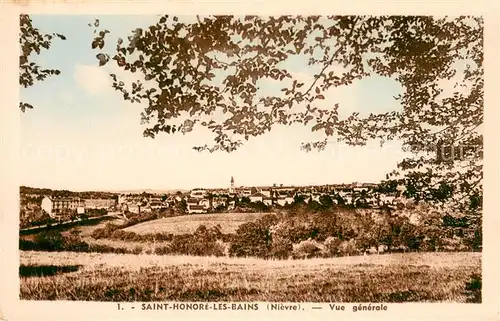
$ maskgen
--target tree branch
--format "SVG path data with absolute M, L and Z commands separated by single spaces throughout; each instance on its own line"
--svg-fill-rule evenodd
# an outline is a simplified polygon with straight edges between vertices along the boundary
M 309 93 L 312 89 L 321 76 L 322 75 L 323 75 L 325 71 L 333 62 L 345 45 L 345 42 L 341 44 L 341 45 L 333 54 L 329 61 L 326 63 L 318 75 L 315 76 L 315 80 L 313 82 L 304 94 L 301 95 L 302 98 L 309 94 Z M 353 32 L 354 32 L 356 24 L 360 18 L 358 15 L 354 21 L 353 26 L 346 37 L 346 41 L 351 37 Z

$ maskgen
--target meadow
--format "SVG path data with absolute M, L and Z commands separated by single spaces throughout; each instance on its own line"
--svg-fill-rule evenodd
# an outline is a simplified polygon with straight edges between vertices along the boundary
M 20 299 L 39 300 L 129 301 L 240 301 L 351 302 L 474 302 L 480 301 L 480 287 L 478 298 L 477 280 L 468 291 L 466 287 L 473 274 L 481 275 L 481 253 L 395 253 L 391 254 L 298 260 L 268 260 L 249 258 L 207 257 L 159 255 L 148 255 L 58 252 L 41 252 L 21 251 L 20 282 Z
M 137 233 L 137 234 L 160 233 L 183 234 L 188 234 L 192 233 L 201 225 L 208 227 L 219 225 L 221 233 L 227 234 L 234 233 L 241 224 L 254 221 L 268 213 L 217 213 L 215 214 L 197 214 L 178 216 L 174 217 L 162 218 L 137 224 L 123 229 L 124 231 Z
M 299 207 L 288 213 L 229 213 L 190 215 L 163 218 L 153 215 L 131 217 L 63 231 L 47 231 L 20 242 L 21 263 L 19 272 L 21 299 L 40 300 L 131 301 L 234 301 L 315 302 L 481 302 L 481 234 L 469 227 L 429 211 L 418 211 L 419 220 L 413 221 L 400 212 L 388 213 L 381 211 L 355 211 L 345 208 L 312 211 L 307 208 Z

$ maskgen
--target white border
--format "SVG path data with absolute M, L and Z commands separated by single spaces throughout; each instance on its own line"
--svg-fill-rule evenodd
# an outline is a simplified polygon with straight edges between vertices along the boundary
M 500 219 L 497 206 L 500 174 L 499 169 L 500 160 L 496 141 L 499 116 L 498 98 L 499 78 L 499 2 L 493 1 L 443 1 L 439 2 L 419 1 L 354 1 L 350 2 L 309 0 L 301 2 L 281 1 L 171 1 L 167 2 L 153 1 L 109 1 L 102 3 L 75 1 L 20 1 L 16 4 L 0 2 L 1 69 L 0 142 L 1 147 L 0 176 L 0 220 L 1 224 L 0 239 L 1 249 L 0 268 L 0 319 L 13 320 L 55 320 L 164 319 L 218 319 L 293 318 L 308 319 L 317 318 L 352 319 L 437 320 L 493 320 L 499 318 L 499 298 L 500 285 L 497 273 L 500 269 L 497 256 L 498 251 Z M 42 14 L 93 14 L 97 16 L 105 14 L 155 14 L 159 13 L 182 14 L 286 14 L 374 14 L 449 15 L 483 15 L 485 19 L 485 86 L 485 175 L 484 208 L 483 303 L 478 305 L 468 304 L 389 304 L 388 312 L 369 312 L 340 314 L 331 312 L 326 309 L 309 313 L 271 312 L 264 310 L 253 312 L 230 312 L 176 311 L 172 312 L 158 311 L 124 313 L 116 310 L 116 303 L 48 302 L 19 301 L 18 256 L 18 224 L 19 206 L 18 171 L 24 170 L 16 166 L 19 153 L 19 126 L 20 112 L 18 108 L 18 17 L 19 13 Z

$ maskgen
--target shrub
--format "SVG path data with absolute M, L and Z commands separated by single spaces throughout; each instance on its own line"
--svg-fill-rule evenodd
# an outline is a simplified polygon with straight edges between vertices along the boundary
M 150 233 L 152 234 L 147 234 L 143 235 L 140 241 L 159 242 L 171 241 L 172 240 L 174 235 L 171 233 Z
M 482 249 L 482 228 L 483 227 L 479 226 L 477 227 L 472 229 L 468 231 L 464 237 L 464 244 L 465 244 L 473 251 L 481 251 Z
M 137 246 L 132 250 L 132 254 L 141 254 L 143 252 L 143 248 L 141 246 Z
M 309 258 L 321 256 L 321 251 L 322 253 L 323 248 L 322 244 L 314 240 L 309 239 L 293 245 L 293 257 L 296 258 Z
M 423 238 L 419 248 L 419 250 L 427 252 L 436 251 L 438 247 L 439 241 L 439 239 L 432 237 L 427 236 Z
M 107 214 L 107 210 L 103 209 L 89 209 L 87 213 L 88 216 L 93 217 L 99 216 L 103 216 Z
M 262 202 L 259 202 L 261 201 L 253 203 L 252 201 L 250 204 L 246 205 L 255 212 L 268 212 L 270 211 L 270 207 L 266 205 Z
M 91 235 L 94 239 L 109 238 L 114 231 L 120 228 L 119 226 L 111 223 L 107 223 L 103 228 L 99 228 L 93 231 L 92 235 Z
M 170 248 L 169 246 L 160 246 L 155 248 L 154 253 L 157 255 L 167 255 L 171 253 Z
M 132 216 L 128 214 L 128 220 L 122 225 L 118 228 L 124 228 L 128 227 L 144 222 L 156 219 L 158 218 L 158 214 L 156 213 L 142 213 L 140 214 L 136 214 Z
M 271 256 L 275 258 L 282 259 L 284 259 L 289 258 L 292 253 L 293 249 L 293 244 L 289 238 L 283 237 L 278 237 L 274 238 L 274 236 L 272 242 Z
M 141 241 L 142 239 L 143 238 L 139 235 L 133 232 L 130 232 L 119 229 L 116 230 L 111 233 L 110 238 L 118 240 L 127 241 Z
M 126 254 L 130 252 L 125 248 L 118 248 L 105 245 L 97 244 L 90 244 L 89 247 L 89 251 L 91 252 L 104 253 L 109 253 Z
M 65 240 L 64 245 L 64 249 L 65 251 L 84 252 L 88 252 L 89 250 L 89 244 L 83 241 L 76 237 L 66 237 Z
M 466 283 L 465 288 L 465 293 L 467 297 L 466 302 L 471 303 L 481 303 L 482 301 L 482 279 L 481 275 L 476 274 L 472 274 L 469 282 Z
M 356 245 L 356 241 L 353 239 L 352 239 L 348 241 L 342 241 L 339 245 L 338 247 L 340 255 L 344 256 L 348 256 L 357 255 L 360 253 Z
M 447 237 L 442 239 L 442 250 L 449 251 L 467 251 L 469 247 L 465 244 L 464 245 L 463 239 L 454 235 L 453 237 Z
M 51 251 L 63 251 L 65 246 L 65 239 L 63 235 L 58 231 L 48 231 L 39 233 L 35 238 L 36 247 L 40 250 Z
M 317 239 L 320 232 L 320 230 L 315 223 L 313 226 L 312 226 L 301 223 L 297 224 L 293 223 L 292 226 L 289 227 L 288 232 L 289 237 L 293 244 L 294 243 L 298 243 L 304 241 L 308 239 Z
M 142 235 L 132 232 L 123 230 L 124 225 L 120 226 L 109 223 L 103 228 L 95 229 L 91 236 L 96 239 L 106 238 L 127 241 L 147 242 L 158 241 L 171 241 L 173 237 L 173 234 L 167 233 L 153 233 Z
M 77 236 L 73 235 L 66 237 L 58 231 L 50 231 L 46 232 L 43 232 L 37 235 L 34 242 L 20 239 L 19 246 L 20 250 L 50 251 L 60 251 L 83 252 L 114 253 L 129 253 L 128 249 L 95 244 L 89 244 L 79 239 Z
M 271 249 L 271 237 L 268 228 L 258 223 L 262 223 L 263 222 L 250 222 L 240 225 L 237 230 L 235 238 L 230 247 L 229 254 L 230 256 L 245 257 L 249 257 L 251 256 L 264 258 L 269 257 Z
M 22 239 L 20 237 L 19 242 L 19 250 L 26 251 L 33 251 L 38 250 L 37 245 L 36 243 L 31 241 Z
M 221 234 L 220 236 L 220 240 L 226 243 L 231 243 L 235 242 L 237 238 L 236 234 Z
M 271 249 L 271 257 L 282 259 L 290 257 L 293 250 L 293 244 L 290 238 L 291 235 L 288 228 L 287 222 L 281 222 L 276 225 L 272 226 L 270 230 L 272 240 Z
M 220 226 L 216 226 L 209 228 L 201 224 L 193 234 L 175 235 L 170 244 L 169 249 L 171 253 L 180 254 L 202 256 L 223 256 L 226 248 L 217 242 L 219 239 L 221 234 L 220 230 Z
M 217 240 L 215 243 L 213 252 L 217 254 L 216 256 L 228 256 L 229 254 L 230 243 L 225 243 L 225 242 L 221 240 Z
M 265 229 L 269 230 L 272 226 L 277 224 L 280 220 L 278 216 L 274 214 L 266 214 L 258 219 L 255 223 Z
M 342 241 L 339 238 L 330 236 L 323 243 L 323 255 L 327 257 L 339 256 L 340 255 L 340 251 L 339 247 Z
M 223 249 L 219 246 L 218 246 L 215 240 L 211 241 L 206 240 L 202 238 L 197 237 L 196 235 L 185 234 L 174 237 L 174 238 L 170 245 L 170 249 L 171 253 L 178 254 L 192 255 L 199 256 L 224 256 Z

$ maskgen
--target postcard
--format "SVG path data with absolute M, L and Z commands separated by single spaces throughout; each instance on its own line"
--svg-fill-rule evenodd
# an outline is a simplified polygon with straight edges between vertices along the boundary
M 338 319 L 492 320 L 498 317 L 498 222 L 495 205 L 498 185 L 498 152 L 494 138 L 499 113 L 494 104 L 499 67 L 492 53 L 498 48 L 498 24 L 491 14 L 497 9 L 487 2 L 464 2 L 463 6 L 430 2 L 426 5 L 379 2 L 365 6 L 321 2 L 301 3 L 249 1 L 237 2 L 101 3 L 79 2 L 9 3 L 3 13 L 2 77 L 9 86 L 2 100 L 2 154 L 6 156 L 2 189 L 2 297 L 0 315 L 4 320 L 183 319 L 259 318 Z

